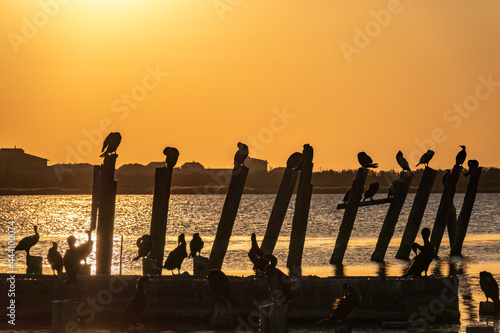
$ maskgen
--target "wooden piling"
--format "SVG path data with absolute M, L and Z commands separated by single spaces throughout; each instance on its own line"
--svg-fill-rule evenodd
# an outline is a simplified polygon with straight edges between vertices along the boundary
M 395 257 L 399 259 L 408 260 L 411 250 L 411 245 L 415 242 L 430 195 L 437 174 L 437 170 L 427 167 L 426 167 L 424 171 L 417 190 L 404 232 L 402 238 L 400 246 Z
M 294 214 L 292 222 L 292 228 L 290 237 L 289 250 L 287 262 L 287 266 L 290 270 L 290 274 L 295 275 L 301 275 L 301 264 L 307 227 L 310 204 L 312 194 L 313 184 L 311 184 L 313 164 L 313 149 L 310 145 L 306 144 L 303 151 L 303 164 L 299 179 Z
M 458 181 L 462 168 L 456 164 L 452 171 L 448 177 L 447 177 L 443 192 L 432 231 L 430 239 L 431 244 L 435 247 L 435 255 L 437 256 L 441 242 L 447 223 L 450 213 L 453 202 L 454 196 L 456 189 L 456 185 Z
M 30 255 L 26 257 L 26 262 L 27 266 L 26 270 L 26 274 L 42 274 L 42 268 L 43 258 L 40 256 L 32 256 Z
M 99 204 L 100 190 L 100 180 L 101 166 L 99 165 L 94 165 L 93 168 L 93 176 L 92 195 L 91 214 L 91 218 L 90 231 L 94 231 L 96 229 L 97 221 L 97 216 Z
M 113 245 L 114 216 L 115 210 L 116 191 L 117 183 L 114 179 L 117 154 L 107 154 L 101 167 L 100 182 L 100 192 L 97 229 L 96 254 L 96 274 L 111 274 L 112 253 Z
M 450 245 L 450 249 L 451 251 L 451 246 L 455 238 L 456 229 L 457 221 L 457 216 L 456 209 L 454 204 L 452 204 L 450 208 L 450 213 L 447 220 L 446 227 L 446 228 L 448 232 L 448 237 Z
M 375 249 L 371 257 L 371 261 L 383 261 L 388 247 L 398 221 L 401 210 L 403 206 L 413 178 L 413 175 L 405 172 L 401 172 L 400 179 L 401 184 L 396 192 L 390 205 L 382 226 Z
M 457 226 L 455 236 L 451 248 L 451 255 L 461 255 L 462 248 L 463 244 L 466 234 L 477 192 L 478 185 L 482 169 L 483 168 L 479 167 L 474 170 L 470 176 L 470 178 L 462 207 L 457 220 Z
M 352 230 L 362 196 L 366 179 L 367 178 L 368 170 L 364 168 L 359 168 L 355 179 L 354 179 L 349 197 L 337 238 L 334 250 L 330 260 L 330 264 L 341 265 Z
M 238 166 L 236 170 L 233 172 L 226 196 L 225 202 L 223 207 L 219 224 L 210 255 L 209 260 L 209 269 L 221 269 L 225 254 L 227 249 L 237 213 L 240 201 L 249 169 L 244 166 Z
M 274 250 L 289 204 L 299 173 L 299 171 L 286 168 L 284 172 L 276 198 L 273 206 L 265 234 L 261 246 L 261 250 L 265 253 L 271 254 Z
M 168 212 L 170 193 L 171 181 L 173 168 L 164 167 L 160 167 L 155 169 L 155 180 L 153 201 L 150 234 L 153 239 L 153 245 L 148 257 L 148 259 L 156 260 L 156 275 L 161 275 L 163 262 L 165 243 L 166 231 Z

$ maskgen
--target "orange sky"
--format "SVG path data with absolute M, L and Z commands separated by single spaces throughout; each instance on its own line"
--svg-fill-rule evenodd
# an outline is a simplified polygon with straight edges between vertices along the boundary
M 170 0 L 1 0 L 0 5 L 0 111 L 0 147 L 22 147 L 28 153 L 48 158 L 50 164 L 72 162 L 99 163 L 100 144 L 111 128 L 123 135 L 118 164 L 163 160 L 162 149 L 168 145 L 177 147 L 181 153 L 179 163 L 196 160 L 208 167 L 230 166 L 238 141 L 247 142 L 252 156 L 268 160 L 272 167 L 282 166 L 292 152 L 301 150 L 304 143 L 310 143 L 315 149 L 315 169 L 358 168 L 356 154 L 363 149 L 384 169 L 396 168 L 395 154 L 400 149 L 412 163 L 423 151 L 422 141 L 433 144 L 436 154 L 430 166 L 450 168 L 461 143 L 467 145 L 468 155 L 486 166 L 500 166 L 499 142 L 500 138 L 500 1 L 404 0 L 377 1 L 213 0 L 204 1 Z

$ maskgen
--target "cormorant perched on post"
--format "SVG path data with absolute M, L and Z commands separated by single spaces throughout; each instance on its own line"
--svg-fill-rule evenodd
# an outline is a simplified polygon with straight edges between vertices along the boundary
M 80 266 L 81 259 L 75 245 L 77 239 L 73 236 L 68 236 L 67 241 L 69 248 L 65 253 L 63 259 L 65 270 L 67 275 L 66 286 L 68 286 L 72 283 L 76 284 L 78 283 L 77 279 L 78 273 L 79 275 L 81 264 Z
M 259 275 L 264 273 L 265 272 L 265 268 L 268 263 L 268 261 L 264 258 L 264 254 L 263 252 L 257 244 L 256 235 L 255 233 L 252 233 L 251 238 L 251 247 L 248 253 L 249 258 L 253 264 L 253 268 L 252 269 Z
M 345 281 L 342 286 L 343 290 L 343 296 L 335 299 L 332 305 L 332 312 L 329 317 L 324 319 L 317 322 L 317 324 L 321 324 L 332 323 L 336 325 L 340 325 L 344 323 L 352 312 L 358 307 L 360 303 L 362 298 L 359 290 L 351 286 Z
M 85 261 L 85 265 L 87 263 L 86 260 L 88 256 L 92 253 L 93 247 L 93 242 L 91 238 L 91 234 L 92 232 L 93 231 L 90 230 L 86 231 L 86 232 L 88 236 L 88 240 L 84 243 L 75 248 L 80 258 Z
M 308 144 L 304 144 L 303 146 L 303 150 L 302 154 L 303 156 L 303 160 L 306 161 L 311 162 L 313 159 L 313 147 Z
M 225 274 L 219 269 L 212 269 L 208 274 L 207 279 L 211 288 L 215 294 L 217 298 L 227 299 L 229 301 L 234 304 L 237 304 L 232 297 L 231 288 L 229 280 Z
M 99 156 L 101 157 L 105 157 L 103 156 L 108 155 L 115 153 L 116 155 L 116 150 L 118 147 L 120 143 L 122 138 L 119 132 L 111 132 L 106 138 L 103 143 L 102 152 L 103 153 Z
M 134 258 L 133 257 L 133 261 L 137 261 L 138 259 L 146 257 L 150 252 L 152 248 L 153 244 L 153 237 L 149 235 L 145 234 L 137 239 L 136 244 L 138 248 L 138 256 Z
M 277 263 L 277 258 L 271 254 L 267 254 L 263 257 L 270 262 L 265 269 L 265 273 L 267 277 L 268 286 L 271 293 L 271 300 L 277 305 L 282 305 L 291 302 L 291 282 L 289 279 L 289 277 L 276 267 Z
M 21 250 L 22 251 L 26 251 L 26 256 L 30 256 L 29 250 L 38 242 L 40 237 L 38 231 L 37 225 L 33 225 L 35 226 L 33 228 L 35 233 L 34 235 L 25 237 L 19 241 L 18 245 L 15 247 L 15 251 Z
M 58 246 L 57 242 L 52 242 L 53 246 L 49 249 L 47 256 L 47 259 L 53 271 L 54 276 L 55 275 L 55 270 L 59 276 L 62 274 L 63 266 L 64 266 L 62 254 L 58 252 Z
M 163 154 L 166 155 L 166 163 L 168 168 L 173 169 L 175 166 L 177 162 L 179 156 L 179 152 L 177 148 L 171 147 L 167 147 L 163 150 Z
M 178 273 L 180 274 L 180 270 L 183 260 L 187 257 L 186 244 L 185 238 L 184 234 L 180 234 L 178 238 L 178 246 L 173 250 L 169 254 L 167 258 L 163 267 L 164 268 L 172 271 L 172 274 L 174 274 L 173 270 L 178 269 Z
M 370 184 L 368 188 L 365 192 L 364 194 L 363 201 L 364 201 L 367 199 L 373 200 L 373 197 L 379 189 L 379 183 L 377 182 Z
M 358 161 L 363 168 L 378 168 L 378 163 L 373 163 L 373 161 L 370 156 L 368 156 L 365 152 L 361 152 L 357 154 L 358 158 Z
M 401 184 L 401 181 L 399 179 L 395 179 L 394 181 L 393 179 L 391 186 L 389 187 L 388 194 L 388 198 L 389 198 L 393 197 L 398 190 Z
M 498 285 L 494 278 L 493 278 L 492 274 L 486 271 L 482 271 L 480 274 L 480 286 L 486 297 L 486 302 L 490 298 L 494 304 L 495 311 L 500 310 L 499 289 Z
M 425 272 L 425 276 L 427 276 L 427 272 L 430 265 L 434 257 L 435 250 L 434 246 L 430 243 L 429 238 L 431 232 L 429 228 L 423 228 L 421 233 L 424 243 L 423 247 L 415 242 L 412 246 L 412 250 L 416 253 L 418 248 L 420 251 L 413 259 L 407 271 L 402 277 L 411 276 L 421 276 L 421 272 Z
M 396 158 L 399 165 L 402 169 L 409 172 L 413 175 L 413 173 L 410 168 L 409 165 L 408 161 L 403 157 L 403 153 L 400 151 L 397 152 Z
M 442 181 L 443 187 L 446 183 L 447 179 L 449 176 L 451 172 L 450 168 L 449 170 L 448 168 L 443 176 Z
M 433 150 L 427 150 L 427 152 L 422 155 L 419 162 L 416 166 L 417 167 L 421 164 L 425 164 L 427 167 L 430 160 L 431 160 L 435 153 Z
M 466 146 L 462 145 L 459 146 L 463 149 L 456 155 L 456 165 L 461 166 L 465 161 L 467 155 L 466 150 Z
M 348 203 L 347 202 L 350 196 L 351 188 L 345 193 L 343 200 L 344 203 Z
M 145 290 L 145 286 L 149 280 L 149 277 L 146 275 L 142 276 L 138 279 L 135 296 L 129 302 L 125 311 L 124 315 L 124 319 L 128 325 L 132 325 L 137 323 L 137 321 L 144 312 L 146 308 L 148 302 L 147 295 Z
M 234 159 L 234 166 L 233 173 L 240 165 L 244 166 L 244 162 L 246 158 L 247 158 L 249 153 L 248 147 L 245 143 L 238 142 L 237 147 L 238 145 L 238 150 L 235 154 Z
M 287 167 L 288 169 L 297 170 L 301 170 L 303 165 L 303 154 L 299 152 L 294 152 L 296 153 L 291 154 L 287 161 Z
M 193 237 L 190 243 L 190 253 L 188 257 L 188 258 L 195 257 L 197 254 L 198 252 L 201 256 L 201 250 L 204 246 L 204 242 L 200 236 L 199 237 L 199 233 L 197 233 L 193 234 Z
M 465 174 L 464 172 L 464 176 L 469 176 L 475 169 L 479 167 L 479 164 L 477 160 L 469 160 L 468 163 L 468 170 Z

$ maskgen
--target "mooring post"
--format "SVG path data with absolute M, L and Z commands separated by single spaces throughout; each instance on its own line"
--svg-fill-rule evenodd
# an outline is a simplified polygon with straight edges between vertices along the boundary
M 299 173 L 297 169 L 293 170 L 287 167 L 284 172 L 280 185 L 270 216 L 265 235 L 261 244 L 261 250 L 265 253 L 271 254 L 274 250 L 289 204 Z
M 301 275 L 301 264 L 305 240 L 307 227 L 310 204 L 312 194 L 313 184 L 311 184 L 313 164 L 313 149 L 309 144 L 305 144 L 303 151 L 303 162 L 300 174 L 295 205 L 295 209 L 292 223 L 287 264 L 291 275 Z
M 115 180 L 115 169 L 117 154 L 106 154 L 101 168 L 100 183 L 100 192 L 97 229 L 96 256 L 96 274 L 111 274 L 111 270 L 113 241 L 114 219 L 117 183 Z
M 148 259 L 156 260 L 156 272 L 149 272 L 154 275 L 161 275 L 164 254 L 166 231 L 168 212 L 170 193 L 171 181 L 173 168 L 164 167 L 160 167 L 155 169 L 155 181 L 154 192 L 150 233 L 153 239 L 153 246 L 148 257 Z
M 94 165 L 93 168 L 93 176 L 92 193 L 91 216 L 91 218 L 90 231 L 94 231 L 96 229 L 97 221 L 97 216 L 99 204 L 100 188 L 100 180 L 101 166 L 99 165 Z
M 456 164 L 452 171 L 446 180 L 443 191 L 439 207 L 436 216 L 435 222 L 432 231 L 430 239 L 431 244 L 435 247 L 435 256 L 437 256 L 441 242 L 447 223 L 450 213 L 453 202 L 454 196 L 456 189 L 456 185 L 458 181 L 462 168 Z
M 421 223 L 430 195 L 437 174 L 437 170 L 427 167 L 424 170 L 424 171 L 417 190 L 404 232 L 402 238 L 400 246 L 395 257 L 399 259 L 408 259 L 411 251 L 411 247 L 417 236 Z
M 413 178 L 412 174 L 404 172 L 401 172 L 399 180 L 401 184 L 396 192 L 390 205 L 382 226 L 375 249 L 371 257 L 371 261 L 383 261 L 388 247 L 398 221 L 401 210 L 403 206 Z
M 477 192 L 478 184 L 482 170 L 481 166 L 473 170 L 470 178 L 462 207 L 457 220 L 457 226 L 455 236 L 451 248 L 451 255 L 461 255 L 462 248 L 463 244 L 466 234 Z
M 457 219 L 457 214 L 456 209 L 454 204 L 452 204 L 450 208 L 450 213 L 447 220 L 446 227 L 446 228 L 448 232 L 448 237 L 450 245 L 450 249 L 451 251 L 451 246 L 455 238 Z
M 217 231 L 209 258 L 209 269 L 221 269 L 222 265 L 227 249 L 234 224 L 245 183 L 248 173 L 249 168 L 239 165 L 233 172 L 226 197 Z
M 329 263 L 338 265 L 342 264 L 344 255 L 346 250 L 357 213 L 359 204 L 361 200 L 368 171 L 368 169 L 363 168 L 359 168 L 356 177 L 353 182 L 347 204 L 336 241 L 334 250 Z

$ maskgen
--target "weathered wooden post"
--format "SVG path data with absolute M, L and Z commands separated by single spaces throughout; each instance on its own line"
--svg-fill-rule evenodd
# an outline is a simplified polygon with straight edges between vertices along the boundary
M 155 173 L 155 181 L 150 232 L 153 239 L 153 245 L 147 259 L 155 261 L 155 271 L 147 273 L 154 275 L 161 275 L 163 262 L 168 213 L 170 194 L 171 182 L 173 170 L 177 162 L 179 154 L 178 149 L 171 147 L 166 147 L 163 153 L 167 156 L 166 160 L 167 166 L 156 168 Z M 146 268 L 152 266 L 154 265 L 146 265 Z
M 462 168 L 456 164 L 452 171 L 446 180 L 443 192 L 433 228 L 430 239 L 431 244 L 436 248 L 435 255 L 437 256 L 441 242 L 447 223 L 451 210 L 451 206 L 453 203 L 454 196 L 456 189 L 456 185 L 458 181 Z
M 448 232 L 448 237 L 450 245 L 450 249 L 451 251 L 451 246 L 455 237 L 457 220 L 457 216 L 456 209 L 454 204 L 452 204 L 450 208 L 450 213 L 447 220 L 446 227 L 446 228 Z
M 96 274 L 111 274 L 111 270 L 113 241 L 114 219 L 117 183 L 115 180 L 115 169 L 117 154 L 106 154 L 104 157 L 104 161 L 101 167 L 100 186 L 100 194 L 98 214 L 96 251 Z
M 247 156 L 241 157 L 243 161 L 240 160 L 236 161 L 237 151 L 235 158 L 235 167 L 233 170 L 224 205 L 222 211 L 221 216 L 212 248 L 209 259 L 209 269 L 221 269 L 222 265 L 227 249 L 237 213 L 249 169 L 243 165 L 241 165 Z M 248 155 L 248 146 L 246 149 L 246 155 Z M 239 152 L 245 150 L 240 148 Z
M 352 230 L 357 213 L 359 204 L 361 200 L 366 179 L 367 178 L 368 170 L 364 168 L 359 168 L 355 179 L 354 179 L 349 197 L 336 241 L 334 250 L 329 263 L 339 265 L 343 263 L 343 259 Z
M 457 226 L 455 236 L 451 248 L 451 255 L 461 255 L 462 248 L 463 244 L 466 234 L 477 192 L 478 184 L 482 170 L 481 166 L 473 170 L 469 181 L 462 208 L 459 214 L 457 222 Z
M 97 221 L 97 216 L 99 204 L 100 190 L 100 180 L 101 166 L 99 165 L 94 165 L 93 168 L 93 180 L 92 195 L 91 214 L 91 218 L 90 231 L 94 231 L 96 229 Z
M 294 213 L 290 238 L 289 251 L 287 263 L 291 275 L 301 275 L 301 263 L 307 227 L 308 218 L 313 186 L 311 182 L 313 165 L 313 149 L 309 144 L 305 144 L 303 151 L 303 162 L 299 180 Z
M 427 205 L 434 182 L 438 171 L 428 167 L 426 167 L 424 171 L 415 196 L 413 203 L 403 235 L 400 246 L 395 257 L 399 259 L 408 259 L 411 251 L 411 247 L 417 236 L 425 210 Z
M 413 178 L 412 174 L 404 172 L 401 172 L 399 180 L 401 184 L 394 195 L 383 223 L 375 249 L 371 257 L 371 261 L 383 261 L 389 244 L 394 232 L 401 210 L 403 206 Z
M 287 162 L 287 166 L 284 172 L 276 198 L 271 212 L 265 235 L 261 244 L 261 250 L 265 253 L 271 254 L 274 250 L 289 204 L 299 173 L 298 167 Z M 289 161 L 293 156 L 302 158 L 302 154 L 298 153 L 293 153 L 288 160 Z

